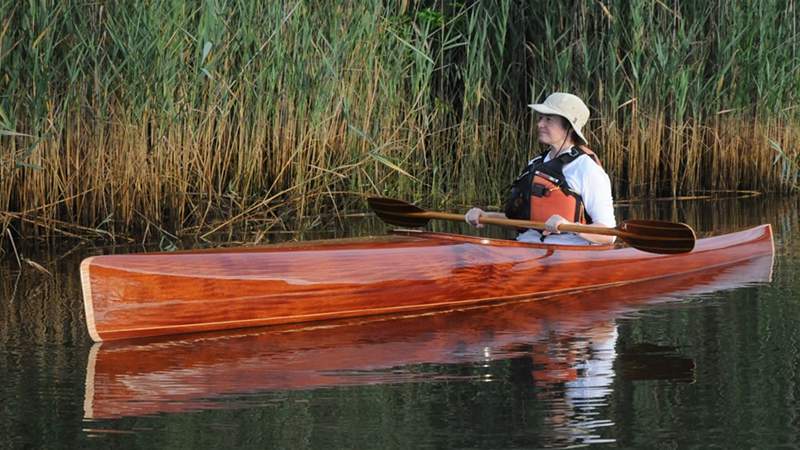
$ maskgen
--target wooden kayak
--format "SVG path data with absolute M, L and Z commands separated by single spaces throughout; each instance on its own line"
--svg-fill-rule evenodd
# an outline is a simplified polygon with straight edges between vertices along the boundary
M 301 243 L 249 248 L 96 256 L 85 259 L 80 266 L 87 326 L 94 342 L 123 339 L 407 312 L 527 298 L 540 298 L 605 288 L 688 273 L 774 253 L 771 226 L 763 225 L 748 230 L 698 240 L 692 252 L 664 255 L 608 246 L 563 246 L 534 244 L 450 234 L 403 230 L 381 237 Z
M 548 298 L 465 306 L 453 310 L 352 318 L 322 323 L 294 324 L 255 329 L 197 333 L 190 335 L 97 343 L 88 352 L 83 413 L 88 420 L 246 406 L 253 398 L 266 393 L 369 384 L 420 382 L 443 379 L 442 369 L 408 370 L 407 366 L 516 360 L 525 375 L 540 387 L 542 383 L 564 381 L 557 378 L 585 357 L 575 353 L 590 340 L 603 339 L 618 320 L 646 307 L 679 307 L 683 299 L 770 281 L 773 261 L 770 254 L 690 273 L 589 292 L 581 292 Z M 669 365 L 674 359 L 657 361 L 637 359 L 627 366 L 623 363 L 634 356 L 619 348 L 617 372 L 626 379 L 684 379 L 692 376 L 693 364 Z M 571 355 L 567 360 L 553 355 Z M 577 339 L 581 346 L 569 345 Z

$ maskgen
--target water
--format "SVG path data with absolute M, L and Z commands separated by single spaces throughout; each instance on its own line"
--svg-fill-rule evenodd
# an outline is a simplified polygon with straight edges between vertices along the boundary
M 0 266 L 0 448 L 536 448 L 586 446 L 601 448 L 800 448 L 800 320 L 797 200 L 757 198 L 733 200 L 700 200 L 630 205 L 620 209 L 620 215 L 687 221 L 701 233 L 730 231 L 768 222 L 775 227 L 776 255 L 708 273 L 556 300 L 480 307 L 442 314 L 352 320 L 315 326 L 262 329 L 123 344 L 93 345 L 86 334 L 77 268 L 82 256 L 124 250 L 72 244 L 48 252 L 25 249 L 23 255 L 50 270 L 51 276 L 24 263 L 20 272 L 14 254 L 6 254 Z M 358 223 L 344 234 L 363 234 L 377 225 Z

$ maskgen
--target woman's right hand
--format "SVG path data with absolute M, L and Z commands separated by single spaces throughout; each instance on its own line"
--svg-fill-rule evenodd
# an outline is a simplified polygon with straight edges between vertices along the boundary
M 481 229 L 484 225 L 479 223 L 479 220 L 482 215 L 484 215 L 484 211 L 480 208 L 472 207 L 465 215 L 465 221 L 469 224 Z

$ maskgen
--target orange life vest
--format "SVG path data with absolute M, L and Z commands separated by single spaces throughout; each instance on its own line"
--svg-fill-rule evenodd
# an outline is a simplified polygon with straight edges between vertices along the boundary
M 591 219 L 585 211 L 581 196 L 570 188 L 563 174 L 563 168 L 582 155 L 587 154 L 598 164 L 600 164 L 595 154 L 586 146 L 574 147 L 548 162 L 544 162 L 546 152 L 532 160 L 520 176 L 512 183 L 510 194 L 505 206 L 505 213 L 509 218 L 544 222 L 555 214 L 577 223 L 592 223 Z

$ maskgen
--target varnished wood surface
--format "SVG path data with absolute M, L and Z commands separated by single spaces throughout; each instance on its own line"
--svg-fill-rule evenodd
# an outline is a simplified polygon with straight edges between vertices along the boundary
M 649 304 L 669 302 L 672 298 L 717 291 L 771 280 L 772 254 L 686 274 L 637 284 L 547 298 L 467 307 L 444 312 L 353 318 L 319 324 L 300 324 L 222 332 L 201 333 L 175 338 L 157 338 L 94 344 L 87 367 L 85 418 L 109 418 L 223 407 L 227 404 L 213 400 L 230 395 L 370 383 L 417 381 L 414 375 L 404 378 L 393 369 L 413 364 L 473 362 L 492 359 L 531 358 L 538 366 L 544 366 L 553 349 L 553 336 L 590 338 L 602 336 L 614 319 Z M 538 382 L 546 381 L 550 373 L 544 368 L 530 375 Z
M 81 267 L 88 328 L 93 339 L 98 341 L 323 320 L 423 310 L 530 297 L 543 297 L 681 274 L 773 253 L 771 228 L 767 225 L 740 232 L 697 241 L 696 249 L 688 254 L 656 255 L 629 248 L 612 249 L 529 244 L 461 236 L 411 232 L 367 240 L 234 250 L 99 256 L 85 259 Z

